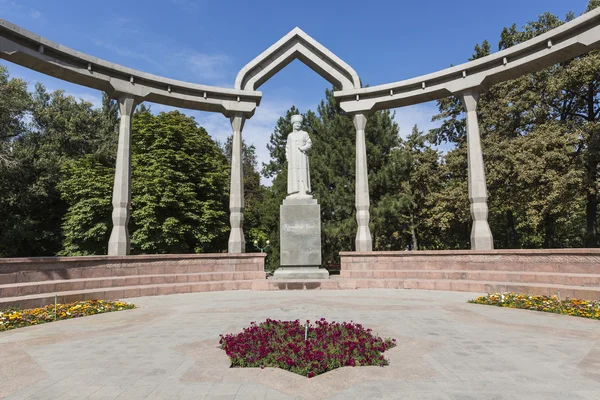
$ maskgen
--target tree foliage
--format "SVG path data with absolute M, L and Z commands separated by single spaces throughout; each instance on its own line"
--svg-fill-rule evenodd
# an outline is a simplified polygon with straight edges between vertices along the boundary
M 600 162 L 600 52 L 593 52 L 494 86 L 480 96 L 478 111 L 489 197 L 489 220 L 496 248 L 597 247 L 599 242 Z M 0 219 L 0 257 L 21 256 L 105 254 L 111 228 L 112 196 L 119 119 L 117 103 L 104 95 L 100 108 L 59 91 L 49 92 L 39 83 L 30 94 L 24 81 L 10 77 L 6 68 L 0 67 Z M 368 117 L 366 136 L 371 208 L 371 231 L 375 250 L 426 249 L 469 249 L 471 222 L 468 198 L 466 128 L 463 109 L 457 96 L 438 100 L 440 127 L 424 133 L 415 126 L 411 134 L 401 138 L 392 112 L 379 110 Z M 130 225 L 133 253 L 221 252 L 227 248 L 229 179 L 231 140 L 219 147 L 195 120 L 179 112 L 153 114 L 149 106 L 141 105 L 134 114 L 132 148 L 132 211 Z M 338 105 L 330 89 L 316 110 L 306 110 L 302 129 L 311 135 L 310 168 L 313 192 L 321 207 L 323 264 L 337 263 L 339 251 L 353 250 L 356 231 L 355 208 L 355 130 L 351 119 Z M 271 159 L 260 167 L 263 176 L 273 181 L 270 187 L 261 186 L 255 147 L 243 144 L 245 228 L 248 251 L 252 251 L 252 241 L 271 241 L 269 268 L 279 267 L 279 208 L 286 195 L 287 170 L 284 146 L 291 128 L 290 117 L 301 112 L 294 106 L 278 119 L 268 144 Z M 544 13 L 520 28 L 513 24 L 499 32 L 497 50 L 507 49 L 557 27 L 576 17 L 570 12 L 562 19 L 550 13 Z M 471 61 L 491 54 L 493 42 L 486 40 L 475 46 Z M 590 0 L 586 12 L 600 6 L 600 0 Z M 443 143 L 448 150 L 438 150 Z
M 497 248 L 526 248 L 582 246 L 593 247 L 598 246 L 598 168 L 600 144 L 598 117 L 600 110 L 598 106 L 600 85 L 600 55 L 594 51 L 580 57 L 494 86 L 479 99 L 478 112 L 488 184 L 490 213 L 489 220 Z M 446 155 L 446 163 L 454 157 L 466 158 L 465 124 L 462 108 L 457 98 L 452 97 L 438 101 L 440 113 L 433 118 L 443 121 L 441 127 L 431 132 L 431 140 L 437 144 L 448 141 L 457 147 Z M 571 12 L 562 20 L 549 13 L 544 13 L 535 21 L 528 22 L 520 31 L 515 24 L 501 32 L 498 49 L 505 49 L 544 33 L 574 18 Z M 477 45 L 472 60 L 489 54 L 489 44 L 485 41 L 481 46 Z M 598 1 L 590 1 L 588 11 L 598 6 Z

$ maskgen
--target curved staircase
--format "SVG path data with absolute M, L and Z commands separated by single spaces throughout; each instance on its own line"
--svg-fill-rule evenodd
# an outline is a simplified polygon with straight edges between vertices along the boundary
M 340 280 L 355 283 L 355 288 L 392 288 L 461 291 L 482 293 L 503 292 L 515 292 L 523 294 L 544 295 L 559 295 L 563 298 L 569 297 L 592 300 L 600 300 L 600 249 L 549 249 L 542 250 L 447 251 L 381 252 L 361 253 L 345 252 L 341 253 L 341 267 Z
M 115 257 L 107 256 L 0 259 L 0 309 L 9 307 L 32 308 L 54 303 L 55 299 L 60 303 L 97 299 L 110 300 L 135 297 L 197 292 L 232 290 L 251 290 L 254 282 L 265 280 L 264 263 L 265 253 L 248 253 L 247 254 L 149 255 Z
M 9 307 L 32 308 L 54 303 L 55 299 L 61 303 L 83 300 L 100 299 L 109 300 L 168 294 L 233 290 L 343 290 L 385 288 L 460 291 L 482 293 L 503 292 L 568 297 L 600 301 L 600 249 L 560 249 L 553 250 L 438 251 L 341 253 L 341 274 L 326 280 L 279 280 L 265 279 L 264 265 L 265 253 L 164 255 L 65 257 L 0 259 L 0 310 Z

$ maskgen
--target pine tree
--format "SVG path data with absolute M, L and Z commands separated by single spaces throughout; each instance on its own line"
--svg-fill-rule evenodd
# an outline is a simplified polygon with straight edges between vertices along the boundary
M 304 114 L 303 129 L 309 133 L 313 144 L 309 157 L 311 182 L 313 194 L 321 206 L 322 260 L 324 265 L 339 262 L 339 251 L 353 250 L 357 226 L 355 218 L 355 131 L 352 121 L 339 106 L 335 100 L 332 90 L 326 90 L 325 98 L 318 107 L 316 114 L 309 110 Z M 385 208 L 392 208 L 384 199 L 396 184 L 394 179 L 387 179 L 392 161 L 392 150 L 400 145 L 398 127 L 389 111 L 379 111 L 370 116 L 366 128 L 367 152 L 371 201 L 371 216 L 385 215 Z M 269 231 L 269 237 L 274 245 L 271 256 L 270 268 L 279 267 L 279 207 L 286 195 L 287 172 L 284 151 L 287 135 L 293 130 L 289 118 L 299 111 L 293 106 L 285 116 L 279 119 L 272 135 L 270 148 L 272 171 L 280 171 L 273 180 L 273 184 L 265 197 L 264 212 L 265 225 Z M 387 248 L 385 232 L 373 231 L 375 248 Z M 395 216 L 400 211 L 396 208 L 392 210 Z

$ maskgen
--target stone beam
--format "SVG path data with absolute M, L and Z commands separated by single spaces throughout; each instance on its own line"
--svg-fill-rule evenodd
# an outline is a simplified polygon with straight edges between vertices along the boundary
M 235 88 L 239 90 L 255 90 L 292 61 L 298 59 L 337 88 L 347 90 L 361 87 L 360 79 L 355 71 L 346 63 L 299 28 L 296 27 L 286 35 L 242 68 L 236 77 Z
M 363 112 L 401 107 L 444 98 L 474 88 L 480 91 L 484 91 L 494 84 L 515 78 L 573 58 L 600 48 L 600 7 L 587 13 L 544 34 L 494 54 L 470 62 L 418 77 L 386 84 L 348 90 L 342 90 L 333 92 L 342 109 L 348 113 Z
M 198 84 L 157 76 L 109 62 L 77 51 L 49 40 L 19 27 L 0 18 L 0 58 L 54 77 L 77 84 L 106 92 L 115 99 L 123 93 L 137 97 L 142 97 L 147 101 L 175 107 L 228 114 L 239 112 L 251 118 L 262 97 L 262 93 L 256 91 L 238 90 Z

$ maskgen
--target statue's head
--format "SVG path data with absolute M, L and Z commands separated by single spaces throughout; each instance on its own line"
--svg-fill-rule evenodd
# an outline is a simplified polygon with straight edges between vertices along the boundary
M 291 122 L 294 129 L 296 131 L 301 129 L 301 124 L 302 126 L 303 119 L 302 115 L 293 115 L 291 118 Z

